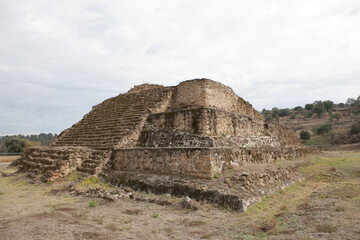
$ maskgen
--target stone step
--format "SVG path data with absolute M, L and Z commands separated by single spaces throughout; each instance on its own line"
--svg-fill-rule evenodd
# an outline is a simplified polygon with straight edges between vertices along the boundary
M 110 138 L 106 138 L 94 136 L 88 137 L 77 137 L 71 136 L 73 137 L 69 137 L 61 139 L 57 142 L 74 142 L 84 142 L 101 141 L 103 143 L 108 143 L 120 140 L 122 136 L 114 137 Z
M 41 159 L 36 159 L 36 162 L 39 162 L 44 165 L 50 165 L 55 162 L 53 161 L 55 160 L 48 158 L 39 158 Z
M 95 174 L 96 172 L 97 171 L 93 168 L 89 168 L 80 166 L 78 168 L 77 166 L 77 171 L 90 174 Z
M 99 163 L 85 163 L 85 162 L 81 164 L 81 167 L 85 168 L 94 169 L 99 166 Z
M 85 164 L 89 164 L 87 163 L 91 164 L 95 164 L 99 165 L 101 161 L 98 159 L 87 159 L 82 163 Z
M 101 150 L 106 150 L 111 148 L 125 136 L 133 131 L 139 123 L 147 111 L 161 101 L 173 90 L 160 88 L 158 90 L 145 91 L 126 94 L 121 94 L 115 97 L 106 100 L 98 105 L 94 106 L 93 110 L 86 114 L 82 120 L 76 124 L 60 137 L 54 145 L 57 146 L 84 146 Z
M 43 168 L 43 170 L 47 171 L 45 170 L 49 170 L 53 171 L 58 169 L 59 167 L 54 164 L 50 165 L 45 165 L 44 163 Z

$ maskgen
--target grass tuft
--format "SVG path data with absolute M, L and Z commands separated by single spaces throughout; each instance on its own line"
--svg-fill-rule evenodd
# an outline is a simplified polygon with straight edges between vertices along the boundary
M 263 232 L 268 232 L 276 228 L 277 224 L 277 220 L 275 216 L 273 215 L 267 215 L 266 217 L 261 223 L 259 227 L 259 231 L 260 230 Z
M 91 207 L 96 207 L 97 204 L 95 200 L 90 200 L 88 206 Z
M 109 189 L 113 189 L 112 188 L 109 184 L 102 181 L 98 178 L 92 176 L 85 179 L 78 184 L 76 186 L 77 189 L 97 188 L 101 188 L 111 190 Z
M 112 223 L 108 225 L 107 224 L 106 229 L 113 231 L 123 231 L 123 229 L 118 227 L 116 224 Z

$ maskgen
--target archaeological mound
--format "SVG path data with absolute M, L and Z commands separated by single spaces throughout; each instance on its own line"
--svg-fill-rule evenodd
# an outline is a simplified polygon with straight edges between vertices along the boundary
M 248 206 L 261 199 L 261 196 L 275 192 L 300 179 L 298 159 L 311 151 L 302 147 L 298 139 L 292 131 L 277 123 L 268 121 L 247 102 L 235 94 L 232 89 L 218 82 L 207 79 L 195 79 L 182 82 L 176 86 L 167 87 L 153 84 L 145 84 L 133 87 L 128 92 L 106 100 L 96 106 L 77 123 L 62 132 L 56 140 L 48 147 L 26 149 L 19 162 L 19 169 L 40 176 L 43 181 L 51 181 L 75 171 L 90 175 L 96 175 L 117 186 L 129 186 L 135 189 L 161 194 L 166 193 L 194 198 L 201 201 L 206 201 L 244 212 Z

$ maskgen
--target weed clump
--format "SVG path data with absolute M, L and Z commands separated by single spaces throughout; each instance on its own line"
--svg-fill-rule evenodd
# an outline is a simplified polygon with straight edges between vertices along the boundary
M 268 215 L 261 223 L 259 227 L 260 231 L 264 232 L 268 232 L 276 228 L 277 224 L 277 220 L 275 216 L 273 215 Z
M 95 200 L 90 200 L 89 203 L 89 207 L 96 207 L 97 204 Z
M 155 212 L 152 216 L 152 218 L 157 218 L 158 216 L 157 212 L 156 214 Z
M 318 232 L 331 233 L 336 231 L 336 227 L 329 224 L 323 223 L 325 224 L 322 224 L 316 225 L 316 229 Z
M 138 209 L 134 209 L 136 210 L 127 210 L 123 212 L 124 214 L 133 215 L 138 215 L 142 213 L 142 210 Z
M 107 224 L 106 229 L 113 231 L 123 231 L 123 229 L 118 227 L 116 224 L 113 223 L 108 225 Z

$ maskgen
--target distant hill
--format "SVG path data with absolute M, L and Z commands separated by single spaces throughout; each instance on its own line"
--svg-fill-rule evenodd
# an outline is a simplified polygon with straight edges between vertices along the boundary
M 271 110 L 262 109 L 262 113 L 265 117 L 265 118 L 275 120 L 286 126 L 296 132 L 296 134 L 299 138 L 302 131 L 310 133 L 310 139 L 303 140 L 304 144 L 311 145 L 336 145 L 360 143 L 360 95 L 357 99 L 349 98 L 346 103 L 342 103 L 336 104 L 329 100 L 325 101 L 316 101 L 313 103 L 305 104 L 305 106 L 298 106 L 291 109 L 282 109 L 274 108 Z

